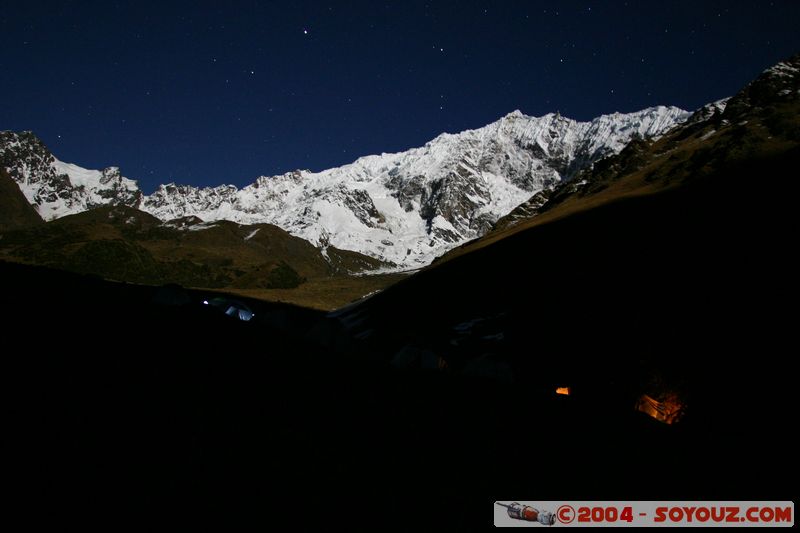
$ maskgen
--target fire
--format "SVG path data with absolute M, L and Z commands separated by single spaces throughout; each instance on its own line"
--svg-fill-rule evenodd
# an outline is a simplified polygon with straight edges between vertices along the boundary
M 571 391 L 570 392 L 570 387 L 558 387 L 556 390 L 556 394 L 563 395 L 570 395 Z
M 644 413 L 663 423 L 672 424 L 679 421 L 684 413 L 684 406 L 676 394 L 665 394 L 661 402 L 646 394 L 643 394 L 636 403 L 635 408 L 639 411 Z

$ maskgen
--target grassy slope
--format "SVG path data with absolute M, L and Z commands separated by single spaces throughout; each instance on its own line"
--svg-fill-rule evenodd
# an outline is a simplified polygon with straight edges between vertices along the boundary
M 5 230 L 34 225 L 42 223 L 42 219 L 29 203 L 13 180 L 1 166 L 0 169 L 0 230 Z
M 319 310 L 330 311 L 340 308 L 356 301 L 360 298 L 384 289 L 405 278 L 408 274 L 400 273 L 396 274 L 386 274 L 351 276 L 339 276 L 310 279 L 298 287 L 291 289 L 268 289 L 228 288 L 224 291 L 272 302 L 284 302 Z
M 194 287 L 227 288 L 250 292 L 263 298 L 297 302 L 317 308 L 331 309 L 355 300 L 394 281 L 393 276 L 359 277 L 349 274 L 383 266 L 381 262 L 359 253 L 329 248 L 327 260 L 315 246 L 274 226 L 265 224 L 243 226 L 223 220 L 198 231 L 192 231 L 191 227 L 179 229 L 162 225 L 157 219 L 143 212 L 123 207 L 104 207 L 62 218 L 45 224 L 6 233 L 0 245 L 0 254 L 4 259 L 65 269 L 75 272 L 93 274 L 111 279 L 150 284 L 175 283 Z

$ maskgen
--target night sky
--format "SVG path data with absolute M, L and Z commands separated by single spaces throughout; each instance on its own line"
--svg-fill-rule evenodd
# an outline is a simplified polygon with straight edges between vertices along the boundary
M 147 192 L 167 181 L 200 185 L 248 184 L 257 177 L 302 168 L 318 170 L 351 162 L 359 156 L 418 147 L 438 134 L 483 126 L 516 109 L 533 116 L 556 111 L 580 120 L 615 111 L 631 111 L 662 103 L 690 109 L 732 94 L 766 67 L 800 50 L 800 5 L 799 1 L 579 2 L 496 1 L 476 2 L 344 2 L 112 2 L 6 2 L 0 12 L 0 129 L 34 130 L 60 159 L 94 169 L 117 164 Z

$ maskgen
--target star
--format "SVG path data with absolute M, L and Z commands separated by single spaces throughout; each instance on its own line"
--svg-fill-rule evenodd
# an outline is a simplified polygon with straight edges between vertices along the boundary
M 309 30 L 304 28 L 303 30 L 303 34 L 306 35 L 308 35 L 309 32 L 307 31 Z

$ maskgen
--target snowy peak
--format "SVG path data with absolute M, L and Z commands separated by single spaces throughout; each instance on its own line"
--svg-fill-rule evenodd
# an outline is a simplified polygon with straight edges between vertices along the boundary
M 723 117 L 732 122 L 738 120 L 746 119 L 752 113 L 756 112 L 760 109 L 782 104 L 800 99 L 800 53 L 767 69 L 757 78 L 736 95 L 728 101 Z
M 730 97 L 703 105 L 700 109 L 696 110 L 686 122 L 687 125 L 700 124 L 710 120 L 715 116 L 721 117 L 725 110 Z
M 29 202 L 46 221 L 105 205 L 123 205 L 137 207 L 141 201 L 142 195 L 135 181 L 122 176 L 118 167 L 111 167 L 101 170 L 89 170 L 72 164 L 61 162 L 53 156 L 41 140 L 31 132 L 16 133 L 3 130 L 0 134 L 0 164 L 14 180 Z
M 794 78 L 800 75 L 800 66 L 798 63 L 797 56 L 791 59 L 783 62 L 780 62 L 773 66 L 765 70 L 763 74 L 771 78 Z

